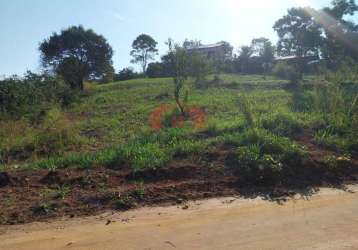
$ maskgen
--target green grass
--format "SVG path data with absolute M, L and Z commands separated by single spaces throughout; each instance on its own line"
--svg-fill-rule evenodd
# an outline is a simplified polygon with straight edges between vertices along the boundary
M 252 182 L 259 184 L 277 183 L 288 171 L 292 166 L 299 168 L 307 157 L 307 153 L 304 147 L 301 146 L 286 137 L 279 136 L 271 133 L 263 129 L 250 129 L 235 135 L 229 135 L 225 137 L 224 141 L 228 144 L 238 147 L 233 164 L 235 169 L 241 177 Z
M 258 159 L 274 163 L 296 152 L 296 145 L 291 138 L 305 129 L 312 129 L 315 133 L 315 139 L 321 144 L 333 146 L 350 153 L 357 148 L 357 131 L 353 128 L 358 127 L 358 118 L 355 112 L 348 114 L 344 112 L 344 95 L 336 96 L 334 91 L 325 91 L 338 103 L 333 105 L 320 95 L 315 94 L 315 90 L 306 90 L 298 95 L 294 92 L 278 88 L 266 88 L 236 89 L 229 86 L 211 86 L 206 90 L 194 88 L 192 80 L 187 80 L 190 86 L 189 103 L 200 107 L 206 112 L 206 127 L 202 129 L 185 128 L 181 129 L 167 129 L 160 132 L 153 132 L 148 124 L 149 114 L 160 104 L 173 104 L 173 80 L 169 78 L 147 78 L 112 83 L 103 85 L 86 84 L 86 92 L 79 101 L 62 110 L 55 107 L 50 110 L 45 117 L 36 124 L 25 119 L 0 121 L 0 167 L 7 168 L 18 166 L 32 169 L 37 168 L 52 169 L 74 167 L 87 169 L 100 166 L 117 167 L 128 165 L 136 171 L 160 168 L 176 157 L 184 157 L 203 154 L 211 145 L 220 142 L 230 143 L 238 148 L 247 147 L 237 152 L 251 152 L 255 153 L 258 145 L 260 151 Z M 227 83 L 274 86 L 287 82 L 270 77 L 265 80 L 259 75 L 226 75 L 220 75 L 220 79 Z M 310 105 L 304 109 L 292 109 L 294 101 Z M 239 96 L 245 96 L 246 110 L 240 108 Z M 208 138 L 195 137 L 202 132 L 207 132 L 212 136 Z M 331 131 L 322 136 L 322 130 Z M 253 121 L 248 123 L 248 116 Z M 248 129 L 254 126 L 258 129 Z M 211 75 L 208 80 L 213 79 Z

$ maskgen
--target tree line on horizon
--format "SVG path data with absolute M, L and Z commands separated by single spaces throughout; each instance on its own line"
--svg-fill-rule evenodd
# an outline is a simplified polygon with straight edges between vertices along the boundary
M 320 65 L 330 70 L 335 70 L 344 62 L 357 62 L 358 58 L 358 25 L 351 21 L 344 19 L 348 16 L 353 16 L 358 9 L 354 0 L 333 0 L 330 6 L 320 10 L 316 10 L 310 7 L 304 7 L 292 8 L 288 10 L 286 15 L 276 21 L 273 27 L 279 38 L 277 45 L 273 45 L 269 39 L 262 37 L 253 39 L 250 45 L 241 46 L 237 51 L 237 53 L 233 53 L 234 49 L 228 42 L 223 41 L 227 55 L 223 61 L 211 61 L 213 70 L 228 73 L 257 74 L 263 74 L 271 70 L 274 63 L 275 56 L 293 56 L 299 58 L 310 57 L 320 59 Z M 139 62 L 145 65 L 142 69 L 142 74 L 136 74 L 132 68 L 125 68 L 121 70 L 117 76 L 117 80 L 124 80 L 142 76 L 144 74 L 150 77 L 168 77 L 173 75 L 172 68 L 169 64 L 169 54 L 163 54 L 160 61 L 148 63 L 158 52 L 156 48 L 157 42 L 151 37 L 147 35 L 140 35 L 133 44 L 133 49 L 137 40 L 142 40 L 142 44 L 147 45 L 142 47 L 142 51 L 149 56 L 146 58 L 142 57 L 142 61 L 134 60 L 131 62 Z M 185 40 L 182 45 L 183 48 L 194 48 L 202 45 L 201 41 L 195 40 Z M 296 65 L 299 71 L 308 70 L 302 65 Z M 202 60 L 208 62 L 207 57 Z M 198 61 L 197 58 L 191 61 Z
M 13 109 L 21 103 L 26 103 L 33 99 L 32 97 L 22 97 L 28 93 L 35 94 L 40 91 L 38 100 L 48 95 L 43 86 L 52 86 L 53 93 L 56 93 L 57 99 L 64 103 L 70 102 L 70 93 L 84 90 L 84 81 L 109 82 L 116 80 L 125 80 L 143 76 L 154 77 L 168 77 L 174 75 L 173 57 L 178 50 L 170 50 L 162 56 L 160 61 L 153 62 L 158 52 L 157 41 L 149 35 L 143 34 L 138 36 L 133 42 L 130 54 L 133 58 L 131 62 L 140 65 L 142 73 L 136 73 L 132 68 L 125 68 L 116 73 L 112 61 L 113 49 L 104 37 L 95 33 L 92 29 L 86 29 L 82 26 L 73 26 L 52 35 L 40 43 L 39 47 L 41 63 L 44 73 L 38 76 L 30 72 L 24 78 L 14 77 L 0 81 L 0 106 L 2 112 Z M 226 56 L 220 60 L 209 60 L 199 53 L 191 53 L 186 60 L 186 74 L 193 77 L 199 81 L 209 73 L 216 73 L 267 74 L 272 70 L 275 55 L 285 56 L 292 55 L 298 58 L 303 58 L 307 56 L 315 56 L 321 59 L 322 65 L 329 70 L 336 70 L 344 63 L 356 63 L 358 59 L 358 25 L 351 21 L 347 21 L 345 17 L 354 15 L 358 11 L 358 7 L 354 0 L 333 0 L 328 7 L 318 10 L 308 7 L 290 8 L 285 16 L 275 22 L 273 29 L 278 33 L 279 41 L 275 46 L 268 38 L 255 38 L 250 45 L 240 47 L 237 53 L 233 53 L 234 49 L 229 42 L 223 41 Z M 185 52 L 188 48 L 200 46 L 202 41 L 194 40 L 186 40 L 181 44 L 175 44 Z M 299 61 L 294 71 L 302 72 L 303 68 Z M 285 73 L 288 69 L 283 67 L 281 71 Z

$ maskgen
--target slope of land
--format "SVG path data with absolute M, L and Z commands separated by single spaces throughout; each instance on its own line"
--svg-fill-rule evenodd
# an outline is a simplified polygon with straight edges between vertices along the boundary
M 150 205 L 175 204 L 190 200 L 237 195 L 244 197 L 262 196 L 271 199 L 286 197 L 319 187 L 336 187 L 357 182 L 358 170 L 358 121 L 356 99 L 358 89 L 355 83 L 344 84 L 338 93 L 335 84 L 322 87 L 321 82 L 305 81 L 298 85 L 270 77 L 265 80 L 261 75 L 221 75 L 208 78 L 203 87 L 189 80 L 186 87 L 190 90 L 186 106 L 188 117 L 200 117 L 199 127 L 194 121 L 178 115 L 173 96 L 173 80 L 169 78 L 141 79 L 105 84 L 88 84 L 85 91 L 67 107 L 51 107 L 37 119 L 6 119 L 0 121 L 0 224 L 20 224 L 66 216 L 73 217 L 99 214 L 107 210 L 126 210 Z M 179 121 L 182 117 L 186 121 L 180 126 L 173 126 L 171 121 Z M 162 127 L 158 130 L 153 127 L 158 121 Z M 173 110 L 165 110 L 169 105 Z M 333 103 L 326 100 L 338 100 Z

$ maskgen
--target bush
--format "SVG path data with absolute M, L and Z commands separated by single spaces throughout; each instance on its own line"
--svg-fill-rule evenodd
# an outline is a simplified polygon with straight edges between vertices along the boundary
M 273 74 L 277 77 L 281 79 L 289 80 L 292 82 L 296 82 L 301 78 L 300 75 L 296 69 L 292 66 L 286 63 L 282 62 L 280 62 L 275 65 L 273 69 Z
M 78 146 L 81 142 L 80 136 L 76 132 L 73 128 L 70 127 L 68 122 L 63 115 L 59 108 L 52 108 L 46 115 L 39 131 L 35 136 L 35 144 L 34 142 L 35 149 L 38 155 L 58 155 L 63 152 L 71 146 Z
M 125 68 L 122 70 L 117 74 L 115 74 L 114 79 L 116 81 L 124 81 L 134 79 L 139 77 L 139 75 L 138 74 L 134 72 L 133 68 L 128 67 L 130 68 Z
M 305 90 L 301 87 L 303 86 L 296 86 L 293 88 L 291 88 L 292 98 L 291 108 L 293 111 L 302 112 L 308 111 L 312 109 L 313 105 L 313 96 L 311 92 L 303 91 Z
M 64 105 L 68 105 L 74 100 L 75 94 L 64 82 L 60 80 L 47 75 L 39 75 L 29 72 L 22 78 L 16 76 L 0 81 L 0 115 L 13 117 L 14 118 L 27 117 L 33 120 L 38 120 L 40 116 L 44 114 L 48 108 L 54 104 Z
M 290 167 L 296 167 L 301 165 L 306 156 L 306 153 L 304 149 L 291 141 L 287 138 L 274 135 L 263 129 L 251 129 L 228 139 L 226 137 L 226 142 L 239 147 L 237 152 L 235 155 L 233 164 L 237 174 L 246 180 L 256 184 L 274 184 L 283 177 L 281 176 L 289 172 Z
M 260 146 L 256 144 L 251 145 L 239 148 L 237 152 L 236 158 L 239 168 L 237 169 L 240 176 L 247 181 L 253 182 L 256 184 L 274 184 L 280 177 L 282 169 L 282 164 L 272 156 L 268 154 L 262 154 Z
M 29 158 L 34 151 L 34 143 L 33 145 L 34 138 L 34 134 L 33 130 L 30 126 L 28 121 L 24 119 L 20 119 L 22 120 L 10 121 L 11 120 L 0 121 L 0 162 L 5 165 L 13 160 L 25 160 Z
M 278 112 L 280 113 L 271 114 L 268 116 L 262 119 L 262 126 L 266 129 L 278 135 L 285 136 L 292 136 L 300 132 L 301 132 L 303 126 L 292 113 L 288 113 Z
M 168 77 L 169 75 L 165 68 L 164 64 L 162 63 L 156 62 L 154 63 L 150 63 L 148 66 L 146 73 L 148 77 L 153 78 L 164 77 Z
M 345 154 L 340 156 L 332 155 L 327 155 L 323 158 L 323 162 L 328 171 L 338 176 L 342 174 L 346 171 L 350 169 L 351 169 L 354 164 L 352 164 L 351 156 L 349 154 Z
M 194 78 L 196 83 L 199 84 L 203 81 L 205 81 L 207 76 L 213 71 L 213 66 L 211 60 L 204 56 L 199 53 L 190 53 L 188 57 L 189 61 L 188 70 L 190 76 Z

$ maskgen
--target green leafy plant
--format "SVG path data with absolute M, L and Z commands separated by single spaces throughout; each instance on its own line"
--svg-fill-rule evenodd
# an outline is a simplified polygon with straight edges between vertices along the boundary
M 128 209 L 132 208 L 136 206 L 136 203 L 134 199 L 130 195 L 126 194 L 123 195 L 122 195 L 117 199 L 115 200 L 114 204 L 115 208 L 120 210 L 125 209 L 125 210 Z
M 280 177 L 280 173 L 282 170 L 282 163 L 277 159 L 273 156 L 269 154 L 263 154 L 262 150 L 259 145 L 248 145 L 250 146 L 241 147 L 239 148 L 236 156 L 237 166 L 237 174 L 248 181 L 261 184 L 268 184 L 275 183 Z
M 48 215 L 52 213 L 57 210 L 53 204 L 49 204 L 48 202 L 41 202 L 39 205 L 33 208 L 33 212 L 37 215 Z
M 41 130 L 36 134 L 35 141 L 35 149 L 38 154 L 53 155 L 59 154 L 63 152 L 67 147 L 72 146 L 79 146 L 81 140 L 79 136 L 74 129 L 70 127 L 68 123 L 64 117 L 60 109 L 54 108 L 48 111 L 41 126 L 42 126 Z
M 184 105 L 185 101 L 188 97 L 188 91 L 184 91 L 184 96 L 182 94 L 185 82 L 188 77 L 188 56 L 186 50 L 177 44 L 176 45 L 172 39 L 168 39 L 167 44 L 169 48 L 170 62 L 174 72 L 174 95 L 175 101 L 182 115 L 185 116 L 185 109 Z
M 158 144 L 153 143 L 141 144 L 133 143 L 135 144 L 130 144 L 123 148 L 123 157 L 128 160 L 131 164 L 134 171 L 142 171 L 148 169 L 155 169 L 161 167 L 168 162 L 169 158 L 165 151 L 160 148 Z
M 351 165 L 351 156 L 347 154 L 341 156 L 329 155 L 325 157 L 324 157 L 323 161 L 326 165 L 329 170 L 338 172 L 347 168 Z
M 71 191 L 71 188 L 67 186 L 63 185 L 64 186 L 58 186 L 54 191 L 54 197 L 57 198 L 62 199 L 62 200 L 66 198 L 66 197 L 70 195 Z
M 298 145 L 292 142 L 287 138 L 272 134 L 263 129 L 251 129 L 242 133 L 236 134 L 236 136 L 227 138 L 225 141 L 239 147 L 233 162 L 235 169 L 239 175 L 251 182 L 259 184 L 274 184 L 287 172 L 289 167 L 294 166 L 296 167 L 302 164 L 306 157 L 306 153 L 304 149 Z
M 265 129 L 269 130 L 274 133 L 283 136 L 291 136 L 298 133 L 302 131 L 303 125 L 292 113 L 280 112 L 272 114 L 271 114 L 265 117 L 261 120 L 262 125 Z
M 238 104 L 241 112 L 242 112 L 249 127 L 253 128 L 255 127 L 255 123 L 252 110 L 252 105 L 249 99 L 245 95 L 241 94 L 238 99 Z

